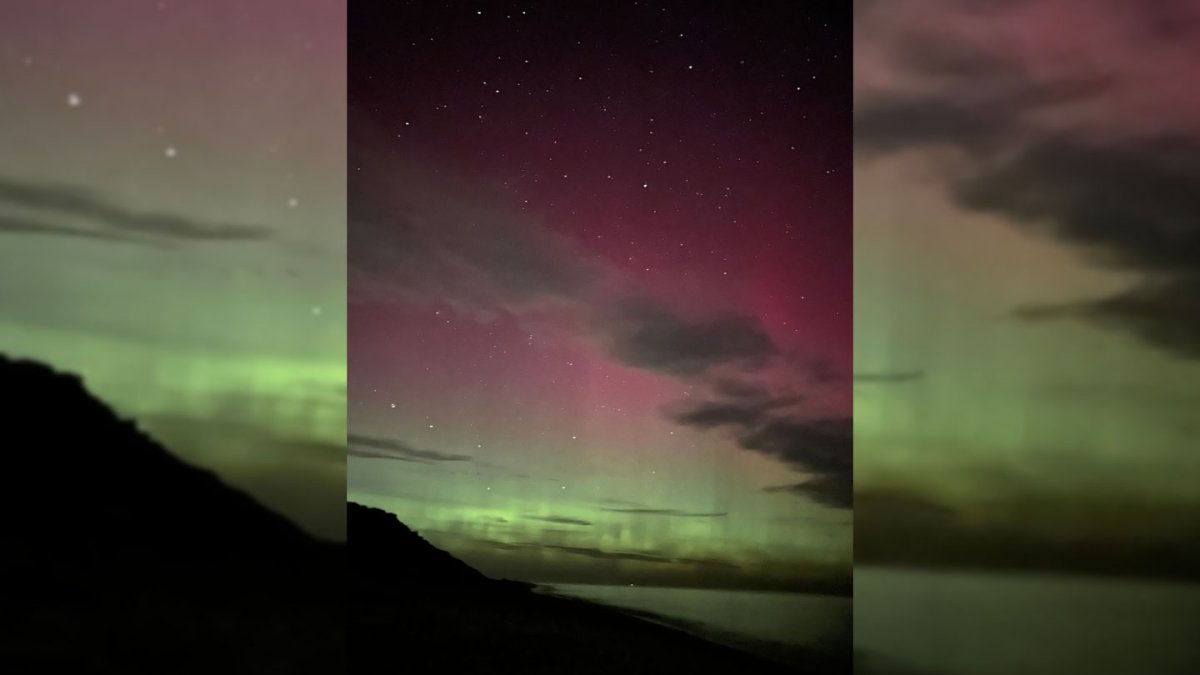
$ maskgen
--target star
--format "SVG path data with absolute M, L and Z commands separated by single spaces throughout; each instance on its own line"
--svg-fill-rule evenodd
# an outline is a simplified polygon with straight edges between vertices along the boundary
M 287 200 L 287 206 L 290 208 L 295 208 L 299 206 L 299 201 L 296 197 L 292 197 Z
M 68 106 L 73 107 L 79 107 L 82 102 L 81 96 L 78 93 L 72 92 L 67 95 L 66 100 Z
M 168 146 L 164 151 L 164 155 L 168 158 L 173 158 L 177 156 L 178 152 L 176 148 L 172 146 Z

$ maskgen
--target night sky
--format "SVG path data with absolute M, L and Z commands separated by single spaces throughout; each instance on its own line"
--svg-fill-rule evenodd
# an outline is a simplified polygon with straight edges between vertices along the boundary
M 349 53 L 349 498 L 390 510 L 427 537 L 489 573 L 538 580 L 775 586 L 847 576 L 850 557 L 852 277 L 849 5 L 833 10 L 793 3 L 363 3 L 351 3 Z
M 121 0 L 102 3 L 54 1 L 6 2 L 0 8 L 0 303 L 0 349 L 10 355 L 37 359 L 83 375 L 88 387 L 184 458 L 210 468 L 323 537 L 344 533 L 345 335 L 345 7 L 322 0 L 177 2 Z M 39 475 L 47 494 L 53 499 L 56 477 Z
M 907 0 L 859 5 L 855 18 L 856 160 L 855 173 L 855 421 L 857 500 L 856 559 L 871 562 L 947 563 L 1192 576 L 1200 566 L 1196 439 L 1200 373 L 1200 91 L 1178 81 L 1200 63 L 1200 10 L 1195 3 L 1064 0 L 1053 2 L 948 3 Z

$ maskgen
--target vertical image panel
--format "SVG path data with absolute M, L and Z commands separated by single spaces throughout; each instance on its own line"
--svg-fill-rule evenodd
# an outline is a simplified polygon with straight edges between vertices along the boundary
M 345 666 L 340 600 L 320 585 L 341 575 L 326 558 L 345 530 L 345 7 L 337 2 L 53 2 L 5 2 L 0 9 L 0 415 L 5 455 L 0 527 L 4 539 L 0 592 L 9 619 L 0 641 L 5 670 L 91 672 L 337 672 Z
M 1200 391 L 1200 283 L 1200 95 L 1183 83 L 1200 60 L 1197 6 L 1182 2 L 1036 2 L 949 3 L 908 1 L 855 4 L 855 339 L 856 550 L 855 641 L 864 673 L 1186 674 L 1200 669 L 1200 545 L 1196 414 Z
M 460 3 L 354 1 L 349 5 L 348 476 L 352 669 L 399 663 L 458 672 L 848 672 L 852 559 L 851 348 L 852 293 L 850 12 L 847 3 L 524 2 Z

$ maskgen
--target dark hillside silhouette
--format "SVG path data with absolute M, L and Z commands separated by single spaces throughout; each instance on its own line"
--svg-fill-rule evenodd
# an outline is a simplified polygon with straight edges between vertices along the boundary
M 20 671 L 200 673 L 338 673 L 345 668 L 344 595 L 341 591 L 343 547 L 316 541 L 291 523 L 205 470 L 184 463 L 89 392 L 80 378 L 35 362 L 0 357 L 0 403 L 6 466 L 0 498 L 0 528 L 5 540 L 0 562 L 0 600 L 19 619 L 0 636 L 0 667 Z
M 347 538 L 352 544 L 349 549 L 352 579 L 370 584 L 383 584 L 405 589 L 463 590 L 481 591 L 495 582 L 450 554 L 431 545 L 392 514 L 380 509 L 349 503 L 347 507 Z
M 67 548 L 76 556 L 89 557 L 136 552 L 153 556 L 225 557 L 276 556 L 312 550 L 319 545 L 288 520 L 264 508 L 247 495 L 223 484 L 213 473 L 184 463 L 88 392 L 79 377 L 56 371 L 40 363 L 0 358 L 0 387 L 3 391 L 4 434 L 8 437 L 7 484 L 0 497 L 5 508 L 5 529 L 20 542 L 45 549 Z

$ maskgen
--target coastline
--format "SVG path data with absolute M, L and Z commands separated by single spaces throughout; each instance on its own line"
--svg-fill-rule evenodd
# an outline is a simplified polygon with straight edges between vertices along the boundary
M 540 583 L 535 585 L 533 592 L 566 600 L 590 603 L 660 627 L 679 632 L 693 638 L 736 651 L 802 672 L 818 668 L 817 672 L 840 672 L 833 664 L 838 657 L 834 654 L 796 644 L 755 637 L 747 633 L 740 633 L 728 630 L 697 620 L 687 619 L 649 610 L 627 607 L 597 599 L 580 597 L 561 590 L 551 583 Z M 588 584 L 569 584 L 575 586 Z
M 352 598 L 350 673 L 374 673 L 380 669 L 403 666 L 410 672 L 490 673 L 499 670 L 527 673 L 642 673 L 660 675 L 664 672 L 782 675 L 801 673 L 815 675 L 851 672 L 848 667 L 838 670 L 816 660 L 798 667 L 786 665 L 691 634 L 675 626 L 656 623 L 606 605 L 579 599 L 517 589 L 501 592 L 467 592 L 433 588 L 426 592 L 402 592 L 374 589 Z

